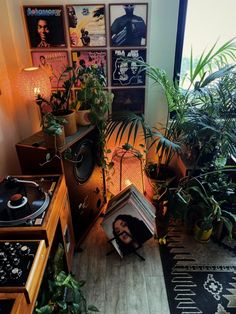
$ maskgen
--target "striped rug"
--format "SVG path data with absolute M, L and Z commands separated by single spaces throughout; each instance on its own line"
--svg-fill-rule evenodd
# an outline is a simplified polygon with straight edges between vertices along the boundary
M 160 246 L 160 250 L 166 287 L 171 314 L 194 314 L 198 313 L 209 314 L 236 314 L 236 256 L 235 252 L 225 249 L 217 244 L 210 241 L 203 244 L 194 240 L 192 236 L 188 235 L 183 232 L 183 228 L 172 226 L 168 230 L 167 244 Z

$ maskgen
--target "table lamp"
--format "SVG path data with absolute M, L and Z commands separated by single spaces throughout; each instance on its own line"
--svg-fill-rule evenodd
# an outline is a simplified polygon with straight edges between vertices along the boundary
M 36 101 L 37 96 L 39 95 L 44 98 L 47 99 L 50 97 L 51 93 L 51 87 L 50 80 L 48 76 L 43 70 L 38 67 L 29 67 L 22 69 L 22 70 L 18 75 L 16 80 L 16 84 L 18 91 L 19 96 L 23 98 L 21 99 L 26 102 L 31 102 Z

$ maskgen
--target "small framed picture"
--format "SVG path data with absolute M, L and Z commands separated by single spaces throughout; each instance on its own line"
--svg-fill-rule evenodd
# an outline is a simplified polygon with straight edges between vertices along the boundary
M 112 105 L 112 112 L 123 111 L 132 111 L 136 113 L 144 113 L 145 103 L 145 88 L 123 88 L 121 89 L 112 89 L 112 93 L 114 94 L 114 97 Z
M 145 79 L 146 75 L 142 65 L 137 62 L 139 61 L 146 62 L 146 49 L 117 49 L 111 51 L 112 68 L 111 79 L 112 79 L 111 84 L 113 86 L 145 86 Z
M 106 45 L 105 6 L 104 4 L 90 4 L 86 5 L 67 5 L 66 8 L 68 21 L 70 42 L 70 47 L 105 47 Z
M 146 46 L 147 34 L 147 21 L 148 3 L 131 3 L 129 4 L 110 4 L 109 7 L 110 31 L 110 46 Z
M 64 17 L 63 6 L 23 6 L 24 13 L 29 40 L 31 48 L 41 48 L 66 47 L 66 40 L 64 22 Z
M 83 67 L 87 67 L 92 65 L 96 65 L 100 71 L 103 76 L 107 79 L 107 51 L 105 50 L 79 50 L 77 51 L 72 51 L 72 63 L 74 68 Z
M 38 67 L 45 71 L 47 74 L 50 80 L 52 89 L 55 88 L 62 87 L 63 82 L 65 79 L 65 77 L 63 77 L 63 81 L 59 81 L 61 75 L 66 68 L 69 64 L 68 57 L 68 53 L 65 51 L 32 51 L 31 53 L 33 65 Z

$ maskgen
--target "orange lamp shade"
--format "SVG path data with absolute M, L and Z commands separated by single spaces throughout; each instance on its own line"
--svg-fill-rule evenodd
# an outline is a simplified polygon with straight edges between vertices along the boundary
M 24 101 L 29 102 L 35 101 L 38 95 L 46 99 L 50 98 L 51 92 L 51 85 L 50 80 L 47 74 L 41 69 L 37 67 L 30 67 L 28 68 L 24 68 L 18 75 L 16 79 L 16 81 L 17 91 L 19 95 Z

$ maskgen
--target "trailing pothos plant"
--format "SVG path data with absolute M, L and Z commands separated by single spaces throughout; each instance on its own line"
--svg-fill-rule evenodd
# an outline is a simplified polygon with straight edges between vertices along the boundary
M 48 280 L 48 286 L 50 298 L 49 303 L 39 308 L 36 308 L 35 313 L 42 314 L 51 314 L 55 313 L 62 314 L 88 314 L 92 312 L 99 312 L 96 306 L 92 305 L 88 305 L 85 297 L 82 291 L 82 287 L 84 286 L 85 282 L 76 280 L 72 274 L 66 274 L 63 270 L 52 280 Z
M 63 117 L 59 117 L 55 116 L 51 113 L 46 113 L 46 114 L 42 116 L 42 128 L 43 132 L 49 135 L 54 135 L 52 136 L 61 135 L 62 133 L 62 131 L 63 125 L 67 123 L 67 122 Z
M 74 275 L 66 273 L 63 269 L 64 247 L 59 243 L 57 250 L 54 257 L 48 265 L 48 268 L 46 273 L 46 277 L 43 283 L 41 298 L 37 303 L 34 313 L 41 314 L 88 314 L 94 312 L 99 312 L 96 306 L 92 305 L 88 305 L 82 289 L 86 281 L 80 281 L 76 280 Z

